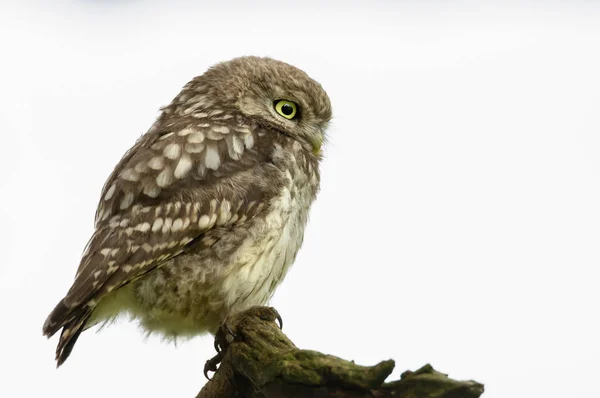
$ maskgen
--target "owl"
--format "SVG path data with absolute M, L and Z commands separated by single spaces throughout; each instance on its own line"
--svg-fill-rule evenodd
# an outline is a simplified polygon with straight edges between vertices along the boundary
M 293 262 L 301 245 L 310 207 L 319 190 L 321 149 L 331 114 L 330 100 L 322 86 L 296 67 L 270 58 L 242 57 L 210 67 L 203 75 L 192 79 L 162 112 L 154 124 L 125 154 L 105 183 L 95 217 L 95 230 L 85 249 L 71 288 L 50 314 L 43 326 L 43 333 L 49 337 L 62 329 L 56 352 L 58 367 L 67 359 L 82 331 L 127 313 L 148 332 L 176 338 L 216 332 L 230 315 L 267 302 Z

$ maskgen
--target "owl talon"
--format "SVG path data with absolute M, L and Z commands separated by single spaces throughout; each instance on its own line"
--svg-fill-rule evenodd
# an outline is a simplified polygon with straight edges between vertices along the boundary
M 230 328 L 227 322 L 224 322 L 221 328 L 222 331 L 223 329 L 224 334 L 232 336 L 233 339 L 234 337 L 234 340 L 237 336 L 234 331 Z
M 203 372 L 205 377 L 210 381 L 213 380 L 209 377 L 208 373 L 211 372 L 216 372 L 218 368 L 218 366 L 221 362 L 224 356 L 224 351 L 220 351 L 213 357 L 206 361 Z
M 278 322 L 280 330 L 282 330 L 283 326 L 283 321 L 281 316 L 275 308 L 271 308 L 275 314 L 276 318 L 276 319 Z
M 228 335 L 232 336 L 235 340 L 236 335 L 225 321 L 217 331 L 215 335 L 214 343 L 214 347 L 217 352 L 215 356 L 206 361 L 204 368 L 204 375 L 208 380 L 212 380 L 208 375 L 209 372 L 217 372 L 218 367 L 225 355 L 225 353 L 228 348 L 230 344 L 228 339 Z
M 228 335 L 233 337 L 231 340 L 235 339 L 236 335 L 225 321 L 215 335 L 214 343 L 214 347 L 217 352 L 222 352 L 226 351 L 230 343 L 228 339 Z

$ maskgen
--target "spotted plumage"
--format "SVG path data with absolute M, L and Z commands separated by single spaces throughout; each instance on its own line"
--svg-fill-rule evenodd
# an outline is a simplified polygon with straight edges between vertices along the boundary
M 291 265 L 301 245 L 309 208 L 318 191 L 320 149 L 331 114 L 329 98 L 319 84 L 295 67 L 269 58 L 245 57 L 216 65 L 187 84 L 151 127 L 124 156 L 104 185 L 95 218 L 95 230 L 84 252 L 72 287 L 44 323 L 44 334 L 50 336 L 62 329 L 56 355 L 59 366 L 66 360 L 81 332 L 97 323 L 111 319 L 122 313 L 130 313 L 146 330 L 170 336 L 191 336 L 206 332 L 214 333 L 227 316 L 252 306 L 265 304 Z M 291 101 L 299 110 L 292 120 L 277 111 L 274 105 L 279 100 Z

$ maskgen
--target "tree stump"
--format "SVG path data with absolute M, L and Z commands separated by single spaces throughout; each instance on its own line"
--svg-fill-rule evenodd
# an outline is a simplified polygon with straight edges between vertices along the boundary
M 387 383 L 383 382 L 394 370 L 394 360 L 387 360 L 373 366 L 361 366 L 343 359 L 313 351 L 299 349 L 284 335 L 275 322 L 278 313 L 272 308 L 266 307 L 254 307 L 229 319 L 227 323 L 236 336 L 228 347 L 221 364 L 211 381 L 207 382 L 196 398 L 230 398 L 311 397 L 362 398 L 373 397 L 420 398 L 477 398 L 485 391 L 483 385 L 473 381 L 456 381 L 426 365 L 414 372 L 407 371 L 402 374 L 399 380 Z

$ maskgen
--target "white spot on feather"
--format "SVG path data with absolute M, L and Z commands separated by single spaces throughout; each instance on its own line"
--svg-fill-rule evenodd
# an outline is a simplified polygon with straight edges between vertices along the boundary
M 191 153 L 200 153 L 205 147 L 205 145 L 203 144 L 197 144 L 187 143 L 184 148 L 186 152 Z
M 245 134 L 250 134 L 251 132 L 251 131 L 247 126 L 242 125 L 234 127 L 235 131 Z
M 172 229 L 171 227 L 172 232 L 176 232 L 182 229 L 183 225 L 183 220 L 180 218 L 178 218 L 173 221 Z
M 134 168 L 136 172 L 140 173 L 144 173 L 147 171 L 148 165 L 146 162 L 142 161 L 136 164 L 135 168 Z
M 193 164 L 191 159 L 189 155 L 183 155 L 180 159 L 178 163 L 174 172 L 175 179 L 176 178 L 181 179 L 185 177 L 191 169 Z
M 237 135 L 233 135 L 232 142 L 232 149 L 238 154 L 242 154 L 244 151 L 244 145 L 242 141 Z
M 187 139 L 188 143 L 197 144 L 202 143 L 205 139 L 205 137 L 203 133 L 199 131 L 195 131 L 189 135 Z
M 139 175 L 134 169 L 128 168 L 130 169 L 127 169 L 121 173 L 121 178 L 127 181 L 136 182 L 139 180 Z
M 125 194 L 120 203 L 120 209 L 124 210 L 125 209 L 126 209 L 132 204 L 134 199 L 134 194 L 131 192 L 129 192 Z
M 153 184 L 149 184 L 145 186 L 143 190 L 144 194 L 145 194 L 150 197 L 155 198 L 160 194 L 161 189 L 155 185 Z
M 254 138 L 252 134 L 249 134 L 245 139 L 245 145 L 247 149 L 251 149 L 254 145 Z
M 228 127 L 226 126 L 224 126 L 216 125 L 212 127 L 211 130 L 222 134 L 229 134 L 230 131 Z
M 103 207 L 101 206 L 99 206 L 99 209 L 97 213 L 97 219 L 98 221 L 103 220 L 104 213 L 105 211 Z
M 222 200 L 219 212 L 219 216 L 217 220 L 217 225 L 222 225 L 226 223 L 230 219 L 231 215 L 231 206 L 229 201 L 225 200 Z
M 173 206 L 174 214 L 179 214 L 180 211 L 182 206 L 182 202 L 178 201 L 174 201 L 176 202 L 173 202 Z
M 116 185 L 113 183 L 109 188 L 106 193 L 104 197 L 105 202 L 106 201 L 110 199 L 111 199 L 114 194 L 116 189 Z
M 214 170 L 217 170 L 220 164 L 220 159 L 216 146 L 212 145 L 211 145 L 206 148 L 206 153 L 205 162 L 206 168 Z
M 168 138 L 169 138 L 175 134 L 173 132 L 169 132 L 171 133 L 168 133 L 158 138 L 160 139 L 157 140 L 164 140 Z
M 170 231 L 172 224 L 172 219 L 170 218 L 166 218 L 162 229 L 162 233 L 166 233 Z
M 163 151 L 163 155 L 167 158 L 171 159 L 175 159 L 179 157 L 181 153 L 181 148 L 178 144 L 172 143 L 165 147 Z
M 210 222 L 210 218 L 208 215 L 205 215 L 201 216 L 198 222 L 198 225 L 200 229 L 206 229 L 208 226 Z
M 196 131 L 192 128 L 185 128 L 178 132 L 179 137 L 180 136 L 186 136 Z
M 239 160 L 244 149 L 243 141 L 237 136 L 232 134 L 226 137 L 226 141 L 228 149 L 228 153 L 230 157 L 234 160 Z
M 162 218 L 156 218 L 152 226 L 152 231 L 155 232 L 159 231 L 162 227 L 164 222 Z
M 197 222 L 198 218 L 198 214 L 200 207 L 200 203 L 194 203 L 192 208 L 191 215 L 191 222 Z
M 162 149 L 164 145 L 164 142 L 155 142 L 151 147 L 151 149 L 158 151 Z
M 167 167 L 157 176 L 156 181 L 157 185 L 162 188 L 164 188 L 170 185 L 173 181 L 173 175 L 171 169 Z
M 193 240 L 193 238 L 187 237 L 185 238 L 184 238 L 180 241 L 180 245 L 184 246 L 186 245 Z
M 164 157 L 160 156 L 154 156 L 148 163 L 148 167 L 149 167 L 154 170 L 162 170 L 165 165 L 165 161 Z
M 146 232 L 151 229 L 149 228 L 151 227 L 149 223 L 148 222 L 144 222 L 137 225 L 134 229 L 139 231 L 142 232 Z

